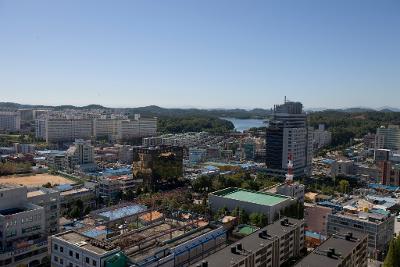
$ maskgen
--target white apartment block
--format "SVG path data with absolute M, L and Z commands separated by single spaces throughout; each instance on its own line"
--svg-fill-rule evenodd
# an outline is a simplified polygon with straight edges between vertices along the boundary
M 125 140 L 134 138 L 151 136 L 156 134 L 157 130 L 157 118 L 141 118 L 138 116 L 134 119 L 76 119 L 54 118 L 44 118 L 36 120 L 36 137 L 43 139 L 50 143 L 55 142 L 65 142 L 72 141 L 76 139 L 85 139 L 106 137 L 112 140 Z
M 35 204 L 30 203 L 27 197 L 27 188 L 20 186 L 10 186 L 0 185 L 0 266 L 7 266 L 11 267 L 18 266 L 35 266 L 44 263 L 48 254 L 46 226 L 45 208 Z
M 313 141 L 314 147 L 315 149 L 319 149 L 324 147 L 330 144 L 332 139 L 332 135 L 331 132 L 325 130 L 325 126 L 322 124 L 320 124 L 318 128 L 313 131 Z
M 104 242 L 87 237 L 79 233 L 72 231 L 68 231 L 66 232 L 51 236 L 50 241 L 51 265 L 53 267 L 90 267 L 105 267 L 107 260 L 114 256 L 118 257 L 120 250 L 119 248 L 105 243 Z
M 19 112 L 0 111 L 0 131 L 18 131 L 20 130 L 21 122 L 21 117 Z

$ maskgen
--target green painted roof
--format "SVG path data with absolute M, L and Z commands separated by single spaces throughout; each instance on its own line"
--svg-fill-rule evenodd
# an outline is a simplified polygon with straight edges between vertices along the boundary
M 240 234 L 249 235 L 255 232 L 256 230 L 257 232 L 257 228 L 247 225 L 242 227 L 239 230 L 239 232 Z
M 271 194 L 252 191 L 243 190 L 241 189 L 237 189 L 237 190 L 230 192 L 226 193 L 223 197 L 236 200 L 247 202 L 249 202 L 261 205 L 265 205 L 270 206 L 275 205 L 284 201 L 288 198 L 287 197 Z

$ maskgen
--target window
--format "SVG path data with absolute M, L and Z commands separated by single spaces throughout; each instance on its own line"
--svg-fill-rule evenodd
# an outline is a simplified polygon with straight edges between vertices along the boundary
M 69 254 L 69 256 L 73 257 L 73 253 L 70 249 Z
M 63 248 L 64 247 L 60 246 L 60 252 L 63 252 Z
M 64 259 L 60 258 L 60 264 L 63 265 L 63 260 Z
M 58 245 L 56 244 L 54 244 L 54 250 L 58 250 Z
M 93 266 L 97 266 L 97 262 L 94 260 L 93 259 L 92 264 Z
M 76 253 L 75 254 L 76 259 L 79 259 L 79 255 L 80 254 Z
M 90 262 L 89 258 L 87 256 L 85 260 L 88 265 Z
M 58 262 L 58 257 L 56 256 L 54 256 L 54 261 L 57 262 Z

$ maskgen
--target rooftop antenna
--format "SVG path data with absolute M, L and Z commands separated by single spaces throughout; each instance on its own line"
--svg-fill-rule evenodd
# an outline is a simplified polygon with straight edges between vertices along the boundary
M 287 174 L 284 176 L 286 177 L 285 181 L 288 185 L 289 184 L 293 182 L 293 160 L 292 155 L 293 154 L 289 153 L 288 158 L 287 170 Z

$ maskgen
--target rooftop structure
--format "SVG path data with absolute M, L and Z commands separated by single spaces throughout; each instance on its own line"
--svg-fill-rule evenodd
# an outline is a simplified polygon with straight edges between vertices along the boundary
M 223 249 L 205 258 L 199 260 L 199 262 L 190 266 L 202 266 L 203 262 L 207 266 L 211 267 L 232 266 L 243 266 L 247 267 L 254 266 L 279 266 L 286 262 L 289 258 L 298 256 L 304 244 L 304 224 L 302 220 L 284 218 L 247 236 L 230 246 Z
M 336 267 L 343 266 L 362 267 L 367 266 L 367 242 L 368 236 L 365 234 L 354 232 L 348 232 L 350 233 L 335 235 L 328 239 L 311 253 L 298 263 L 294 267 L 318 267 L 322 266 L 327 267 Z
M 126 217 L 134 216 L 142 213 L 146 211 L 148 209 L 144 206 L 142 205 L 132 204 L 134 205 L 129 205 L 125 206 L 110 208 L 103 211 L 99 212 L 96 214 L 98 217 L 103 219 L 107 221 L 112 221 L 122 219 Z
M 298 201 L 294 198 L 281 195 L 261 192 L 247 190 L 236 188 L 229 188 L 218 191 L 209 194 L 209 202 L 212 210 L 216 211 L 221 208 L 226 207 L 230 210 L 240 207 L 249 213 L 257 212 L 266 214 L 269 222 L 272 222 L 275 218 L 279 218 L 281 210 L 291 205 L 295 204 Z

